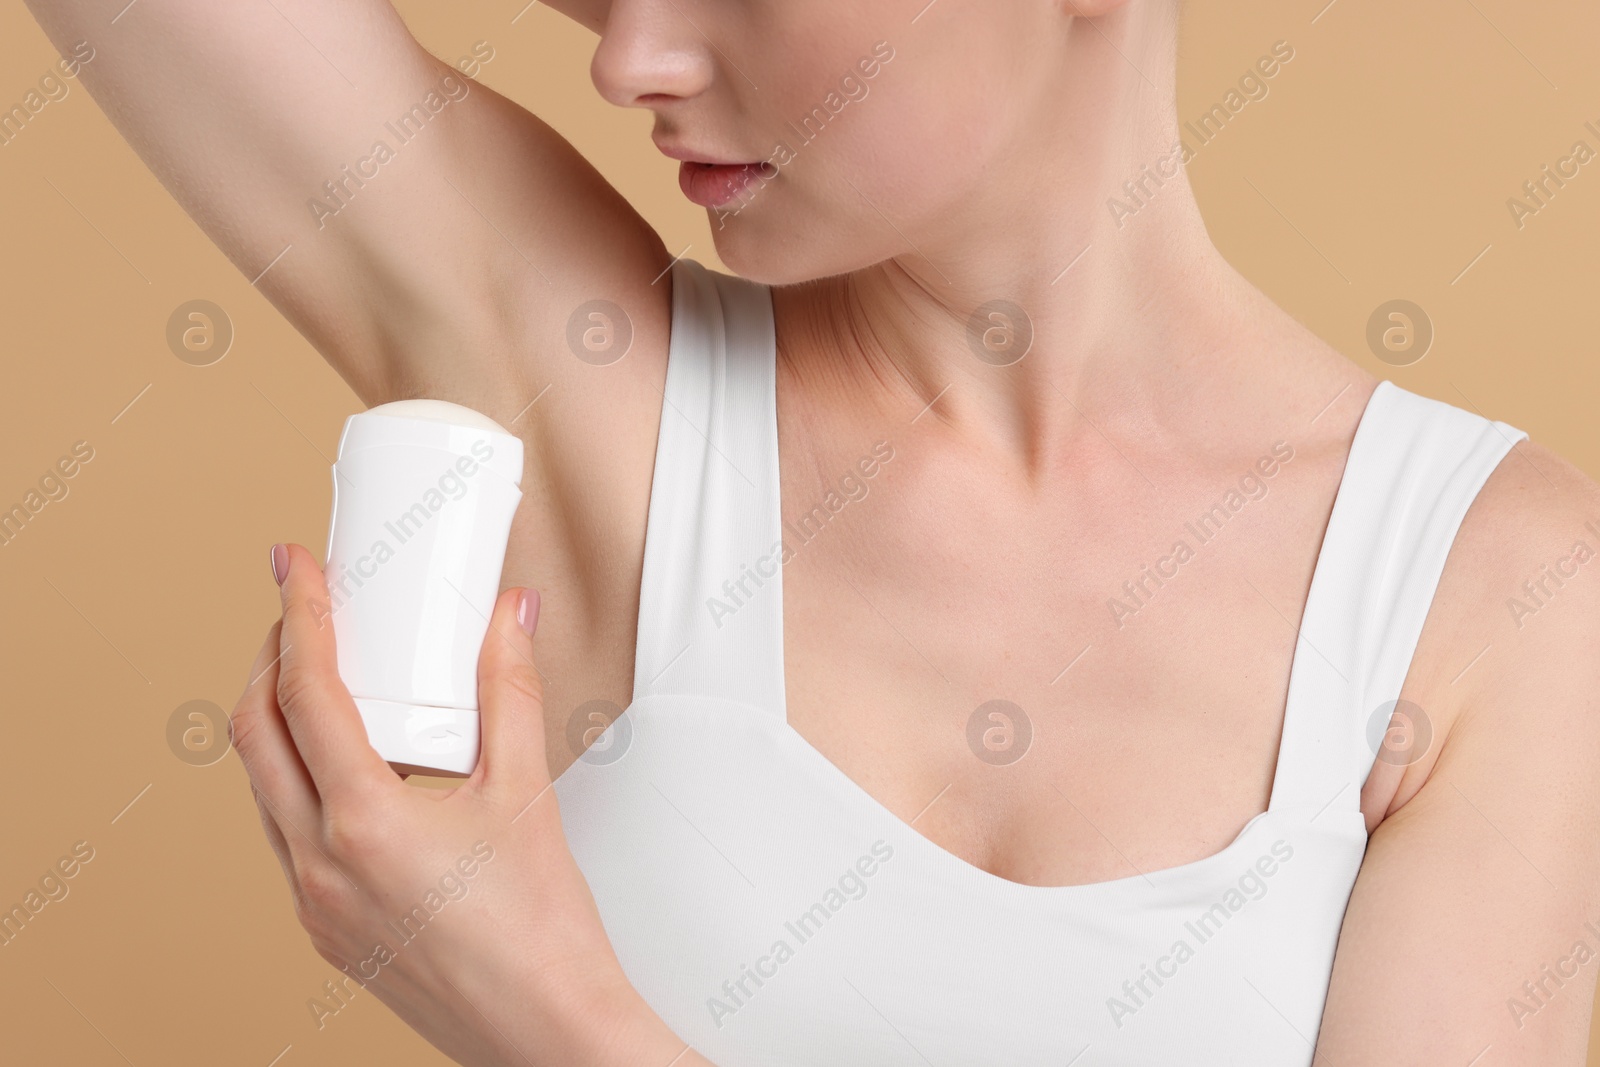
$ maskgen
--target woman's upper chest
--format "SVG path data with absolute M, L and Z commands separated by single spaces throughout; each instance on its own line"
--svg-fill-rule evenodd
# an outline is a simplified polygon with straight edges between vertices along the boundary
M 1206 470 L 1170 471 L 1156 492 L 1129 468 L 1120 482 L 1104 467 L 1054 487 L 1018 487 L 950 457 L 919 455 L 914 438 L 866 441 L 830 481 L 816 462 L 784 475 L 783 645 L 788 722 L 804 739 L 914 829 L 976 866 L 1012 880 L 1041 885 L 1084 884 L 1187 863 L 1220 851 L 1269 803 L 1298 625 L 1342 466 L 1316 453 L 1269 445 Z

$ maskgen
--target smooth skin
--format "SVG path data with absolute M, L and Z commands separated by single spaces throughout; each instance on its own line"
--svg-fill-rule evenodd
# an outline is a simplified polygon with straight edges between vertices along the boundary
M 940 847 L 996 875 L 1039 886 L 1087 883 L 1186 863 L 1220 851 L 1268 801 L 1298 621 L 1354 429 L 1376 381 L 1278 309 L 1216 252 L 1182 173 L 1120 227 L 1105 202 L 1177 141 L 1175 0 L 807 0 L 563 0 L 551 6 L 600 34 L 592 80 L 609 102 L 652 111 L 658 148 L 707 161 L 758 162 L 881 41 L 895 52 L 859 98 L 736 213 L 712 213 L 718 253 L 738 273 L 774 285 L 783 514 L 803 515 L 880 439 L 896 451 L 869 491 L 783 569 L 789 722 L 852 778 Z M 29 0 L 58 49 L 89 38 L 98 52 L 81 76 L 109 116 L 179 201 L 369 405 L 419 395 L 457 401 L 509 422 L 526 443 L 527 470 L 504 581 L 541 590 L 540 700 L 507 701 L 526 734 L 542 716 L 544 776 L 529 751 L 502 764 L 543 783 L 577 758 L 564 741 L 571 710 L 596 697 L 628 704 L 644 534 L 668 343 L 671 256 L 645 222 L 548 125 L 481 85 L 449 106 L 335 217 L 316 222 L 305 203 L 452 68 L 425 53 L 383 0 L 142 0 L 115 23 L 104 0 Z M 1345 919 L 1317 1052 L 1327 1064 L 1581 1065 L 1599 961 L 1572 962 L 1599 911 L 1600 583 L 1585 566 L 1519 624 L 1506 602 L 1591 535 L 1600 489 L 1539 444 L 1521 443 L 1488 481 L 1454 546 L 1401 696 L 1426 710 L 1434 741 L 1414 763 L 1377 762 L 1360 799 L 1373 837 Z M 413 900 L 473 840 L 496 842 L 482 901 L 527 919 L 490 925 L 485 904 L 450 913 L 428 953 L 402 959 L 373 987 L 425 1036 L 466 1063 L 667 1063 L 683 1046 L 626 985 L 575 884 L 549 794 L 508 831 L 484 781 L 388 817 L 316 787 L 360 778 L 396 797 L 416 792 L 362 755 L 324 649 L 318 685 L 255 681 L 240 710 L 285 726 L 252 773 L 272 827 L 295 848 L 277 791 L 299 780 L 307 837 L 339 831 L 329 858 L 363 855 L 358 885 L 310 927 L 327 955 L 359 951 L 387 903 Z M 1268 492 L 1132 619 L 1114 622 L 1106 603 L 1280 439 L 1295 452 Z M 1036 728 L 1028 758 L 1002 771 L 972 758 L 963 735 L 972 708 L 999 696 L 1025 707 Z M 1036 335 L 1027 359 L 1000 369 L 974 358 L 965 329 L 972 309 L 998 296 L 1026 308 Z M 572 310 L 599 297 L 624 307 L 635 333 L 628 357 L 603 368 L 575 359 L 565 341 Z M 344 715 L 348 745 L 303 740 L 309 726 Z M 1531 980 L 1547 991 L 1520 1020 L 1509 1006 Z M 298 549 L 287 587 L 319 595 Z M 466 992 L 478 1012 L 463 1012 L 440 978 Z

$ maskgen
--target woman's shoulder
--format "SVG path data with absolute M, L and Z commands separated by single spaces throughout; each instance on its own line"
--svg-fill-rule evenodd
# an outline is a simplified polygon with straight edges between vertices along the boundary
M 1525 437 L 1513 443 L 1479 490 L 1460 525 L 1450 549 L 1406 685 L 1407 696 L 1429 716 L 1436 740 L 1426 758 L 1407 768 L 1387 809 L 1390 815 L 1416 796 L 1431 778 L 1475 761 L 1498 761 L 1504 776 L 1536 795 L 1570 773 L 1600 774 L 1600 593 L 1600 485 L 1572 463 L 1540 443 Z
M 1539 656 L 1539 647 L 1558 641 L 1557 625 L 1534 626 L 1538 617 L 1551 624 L 1566 616 L 1566 630 L 1600 617 L 1600 565 L 1588 566 L 1600 556 L 1600 485 L 1574 464 L 1530 436 L 1515 440 L 1477 494 L 1455 539 L 1442 581 L 1451 581 L 1449 592 L 1464 595 L 1461 608 L 1482 611 L 1496 622 L 1485 634 L 1519 649 L 1519 658 Z M 1505 423 L 1498 423 L 1495 432 L 1505 432 Z

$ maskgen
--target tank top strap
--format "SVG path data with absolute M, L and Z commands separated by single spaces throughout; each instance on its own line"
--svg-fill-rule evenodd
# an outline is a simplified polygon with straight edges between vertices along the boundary
M 1425 710 L 1396 705 L 1450 549 L 1467 511 L 1492 472 L 1525 433 L 1519 429 L 1413 393 L 1385 381 L 1378 384 L 1358 425 L 1318 558 L 1299 632 L 1289 686 L 1283 736 L 1270 807 L 1310 807 L 1310 818 L 1327 809 L 1358 810 L 1361 790 L 1379 753 L 1403 763 L 1420 758 L 1430 743 L 1431 728 Z
M 680 259 L 672 267 L 672 314 L 668 360 L 648 515 L 640 597 L 633 699 L 663 695 L 709 696 L 745 703 L 783 719 L 785 713 L 782 649 L 781 544 L 776 403 L 776 347 L 770 290 L 766 286 L 708 270 L 696 261 Z

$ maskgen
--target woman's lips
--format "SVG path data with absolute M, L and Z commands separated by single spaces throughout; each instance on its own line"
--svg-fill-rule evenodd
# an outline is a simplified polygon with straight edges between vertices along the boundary
M 762 173 L 763 165 L 758 163 L 736 164 L 713 164 L 685 161 L 680 164 L 680 186 L 685 196 L 694 203 L 706 208 L 719 208 L 738 199 L 748 185 Z

